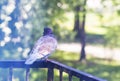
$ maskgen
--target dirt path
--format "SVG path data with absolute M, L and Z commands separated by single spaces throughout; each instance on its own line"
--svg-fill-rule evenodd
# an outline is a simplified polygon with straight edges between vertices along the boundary
M 105 48 L 101 46 L 102 47 L 98 46 L 100 47 L 96 46 L 86 45 L 85 51 L 86 49 L 86 54 L 89 54 L 96 57 L 101 58 L 112 59 L 116 60 L 120 60 L 120 49 L 117 49 L 111 50 L 107 48 Z M 61 43 L 59 44 L 57 49 L 65 51 L 74 52 L 79 53 L 81 48 L 80 44 L 76 43 Z

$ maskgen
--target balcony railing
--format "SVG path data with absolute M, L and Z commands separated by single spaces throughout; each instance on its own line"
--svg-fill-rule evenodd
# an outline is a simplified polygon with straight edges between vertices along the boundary
M 24 63 L 25 61 L 23 60 L 19 60 L 21 61 L 0 61 L 0 68 L 8 68 L 9 70 L 8 80 L 11 81 L 12 81 L 13 71 L 14 68 L 22 68 L 26 69 L 26 77 L 25 75 L 26 81 L 30 81 L 29 78 L 30 73 L 30 69 L 35 68 L 47 68 L 48 70 L 47 75 L 46 73 L 47 77 L 47 81 L 54 81 L 54 69 L 58 69 L 59 71 L 59 81 L 63 81 L 63 72 L 66 72 L 68 75 L 68 81 L 73 81 L 72 78 L 73 76 L 78 78 L 79 80 L 80 81 L 106 81 L 106 80 L 93 76 L 92 75 L 81 71 L 65 65 L 61 63 L 54 61 L 51 60 L 46 62 L 47 61 L 37 61 L 31 65 L 25 65 Z

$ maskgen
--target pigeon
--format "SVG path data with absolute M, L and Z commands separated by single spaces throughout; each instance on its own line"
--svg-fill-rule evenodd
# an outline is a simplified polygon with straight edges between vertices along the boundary
M 39 59 L 40 60 L 47 60 L 48 56 L 49 56 L 54 52 L 57 47 L 57 40 L 53 33 L 52 29 L 48 27 L 45 27 L 44 29 L 43 36 L 40 37 L 35 44 L 27 59 L 26 58 L 25 64 L 29 65 L 34 63 L 35 61 Z

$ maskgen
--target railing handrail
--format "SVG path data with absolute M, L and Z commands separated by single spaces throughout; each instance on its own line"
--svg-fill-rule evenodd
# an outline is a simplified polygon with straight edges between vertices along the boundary
M 25 60 L 3 60 L 1 61 L 0 62 L 0 68 L 10 68 L 8 67 L 17 68 L 47 68 L 47 62 L 45 61 L 37 61 L 35 62 L 31 65 L 27 65 L 25 64 Z
M 62 81 L 62 73 L 64 72 L 68 73 L 69 77 L 69 81 L 72 81 L 71 77 L 72 79 L 72 75 L 73 76 L 80 78 L 80 81 L 107 81 L 103 79 L 102 79 L 87 73 L 81 71 L 73 68 L 69 66 L 63 64 L 52 60 L 46 61 L 37 61 L 31 65 L 27 65 L 23 64 L 25 63 L 25 60 L 15 60 L 11 61 L 13 60 L 10 60 L 6 61 L 0 61 L 0 68 L 12 68 L 10 67 L 15 68 L 48 68 L 48 77 L 47 81 L 53 81 L 53 77 L 54 79 L 53 74 L 54 74 L 53 69 L 58 69 L 60 72 L 60 81 Z M 30 72 L 26 73 L 27 74 Z M 29 78 L 27 75 L 26 76 Z M 30 80 L 25 80 L 28 81 Z M 11 79 L 10 81 L 12 81 Z
M 75 69 L 71 67 L 58 62 L 54 61 L 50 60 L 52 61 L 49 61 L 49 65 L 50 63 L 53 67 L 54 65 L 54 68 L 61 69 L 61 67 L 63 71 L 67 73 L 71 73 L 71 75 L 78 77 L 86 78 L 86 77 L 91 79 L 93 81 L 93 80 L 96 81 L 105 81 L 105 80 L 94 76 L 88 73 Z

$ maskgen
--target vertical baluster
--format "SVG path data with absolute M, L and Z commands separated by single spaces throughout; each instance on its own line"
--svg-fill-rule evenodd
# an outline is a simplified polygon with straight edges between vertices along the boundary
M 62 69 L 59 70 L 60 76 L 60 81 L 62 81 L 63 71 Z
M 88 79 L 90 78 L 86 78 L 86 80 L 84 78 L 84 76 L 80 76 L 80 80 L 79 81 L 92 81 L 90 80 Z
M 47 81 L 53 81 L 54 77 L 54 72 L 52 67 L 49 67 L 48 70 L 47 77 Z
M 26 81 L 29 81 L 30 72 L 30 68 L 26 68 Z
M 69 75 L 69 81 L 72 81 L 72 76 L 70 72 Z
M 11 66 L 9 69 L 9 81 L 13 81 L 12 80 L 13 68 Z
M 84 80 L 83 77 L 85 76 L 80 76 L 80 77 L 79 81 L 91 81 L 89 80 Z M 87 79 L 87 78 L 86 77 L 86 79 Z

